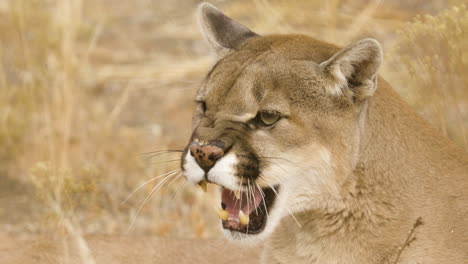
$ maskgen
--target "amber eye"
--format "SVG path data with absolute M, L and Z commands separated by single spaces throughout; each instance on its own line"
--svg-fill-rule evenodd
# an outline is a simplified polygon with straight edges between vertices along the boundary
M 270 126 L 274 124 L 279 121 L 281 117 L 276 113 L 268 112 L 260 112 L 259 115 L 259 119 L 263 126 Z

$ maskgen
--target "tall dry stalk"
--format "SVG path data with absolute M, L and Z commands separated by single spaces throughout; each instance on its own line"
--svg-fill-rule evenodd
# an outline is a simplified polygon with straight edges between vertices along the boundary
M 59 220 L 57 224 L 61 225 L 76 244 L 77 251 L 83 263 L 95 263 L 88 247 L 81 233 L 81 229 L 75 222 L 73 212 L 64 210 L 63 196 L 66 179 L 69 175 L 70 157 L 69 152 L 77 96 L 74 92 L 78 90 L 79 74 L 80 63 L 77 57 L 76 41 L 81 21 L 81 12 L 82 2 L 78 0 L 66 0 L 50 2 L 46 4 L 41 1 L 29 1 L 19 0 L 10 2 L 12 18 L 16 23 L 16 33 L 19 38 L 22 63 L 18 65 L 18 70 L 27 75 L 29 79 L 23 80 L 16 89 L 29 89 L 31 85 L 38 94 L 31 115 L 37 118 L 38 125 L 31 125 L 29 132 L 36 132 L 43 142 L 33 142 L 34 145 L 40 143 L 44 148 L 39 157 L 47 163 L 38 163 L 32 171 L 32 179 L 44 199 L 45 205 L 49 207 Z M 31 12 L 37 12 L 37 20 L 43 27 L 31 34 Z M 37 174 L 38 169 L 42 169 L 41 173 Z M 42 168 L 40 164 L 45 164 Z

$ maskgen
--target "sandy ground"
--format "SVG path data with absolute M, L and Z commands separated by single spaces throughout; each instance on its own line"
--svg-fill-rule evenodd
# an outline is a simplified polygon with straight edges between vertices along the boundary
M 258 248 L 241 248 L 222 240 L 204 240 L 161 238 L 142 236 L 94 236 L 85 237 L 91 250 L 91 254 L 96 263 L 130 264 L 159 263 L 169 264 L 174 263 L 209 263 L 224 264 L 241 263 L 245 264 L 252 263 L 259 263 Z M 68 263 L 72 264 L 84 262 L 81 256 L 77 254 L 76 245 L 70 241 L 59 240 L 42 236 L 33 236 L 26 239 L 19 239 L 3 234 L 0 238 L 0 263 L 11 264 L 30 264 L 39 263 L 43 264 Z

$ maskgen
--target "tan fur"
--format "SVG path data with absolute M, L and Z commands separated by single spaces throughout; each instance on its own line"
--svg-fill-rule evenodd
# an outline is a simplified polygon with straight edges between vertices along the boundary
M 202 29 L 210 43 L 222 57 L 209 74 L 197 95 L 197 100 L 206 104 L 206 113 L 195 113 L 193 139 L 206 141 L 221 140 L 230 146 L 230 154 L 239 156 L 239 164 L 249 162 L 242 153 L 254 152 L 260 157 L 276 157 L 275 164 L 258 162 L 263 176 L 254 180 L 262 187 L 280 185 L 280 192 L 263 235 L 253 236 L 239 236 L 226 233 L 230 239 L 266 241 L 262 263 L 358 263 L 362 264 L 391 263 L 422 263 L 426 264 L 451 263 L 465 263 L 468 259 L 468 155 L 444 137 L 411 109 L 377 73 L 382 57 L 380 46 L 375 40 L 363 40 L 342 48 L 301 35 L 275 35 L 261 37 L 226 17 L 210 4 L 201 4 L 200 11 L 205 21 L 201 22 Z M 274 110 L 282 114 L 283 118 L 271 128 L 260 128 L 252 124 L 253 120 L 244 122 L 250 130 L 239 124 L 241 117 L 255 116 L 262 110 Z M 243 166 L 235 166 L 232 175 L 243 177 Z M 225 186 L 225 181 L 219 175 L 213 182 Z M 423 220 L 421 225 L 415 225 L 418 219 Z M 228 38 L 223 32 L 229 32 Z
M 264 263 L 300 263 L 394 263 L 397 254 L 418 217 L 422 218 L 423 224 L 415 230 L 415 240 L 405 249 L 398 263 L 465 263 L 468 258 L 468 220 L 466 191 L 468 187 L 467 180 L 468 161 L 465 153 L 444 138 L 411 110 L 391 89 L 384 81 L 380 80 L 379 89 L 369 105 L 369 120 L 366 127 L 367 135 L 363 140 L 363 150 L 352 176 L 357 182 L 347 185 L 340 209 L 329 208 L 326 212 L 315 211 L 296 215 L 299 222 L 305 223 L 302 228 L 298 228 L 292 219 L 284 219 L 282 224 L 269 241 Z M 292 241 L 296 241 L 295 247 L 287 247 Z M 372 162 L 372 167 L 365 167 L 367 162 Z M 295 256 L 296 261 L 291 261 L 291 255 Z

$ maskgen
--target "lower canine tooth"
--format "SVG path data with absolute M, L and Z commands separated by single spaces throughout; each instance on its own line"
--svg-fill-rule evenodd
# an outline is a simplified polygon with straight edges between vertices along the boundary
M 228 212 L 226 210 L 220 209 L 216 207 L 215 206 L 215 210 L 219 218 L 225 221 L 228 219 Z
M 237 200 L 238 199 L 239 201 L 240 197 L 240 192 L 241 191 L 237 190 L 233 192 L 235 193 L 234 194 Z
M 239 212 L 239 220 L 242 225 L 248 225 L 249 223 L 249 215 L 245 215 L 241 209 Z

